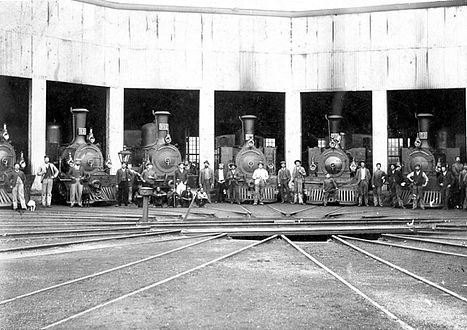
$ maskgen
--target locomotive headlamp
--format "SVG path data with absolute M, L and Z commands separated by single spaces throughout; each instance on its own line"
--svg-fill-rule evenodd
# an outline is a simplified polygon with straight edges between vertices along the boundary
M 3 133 L 2 131 L 2 136 L 6 142 L 7 141 L 9 140 L 9 136 L 6 124 L 4 124 Z
M 89 142 L 92 144 L 95 142 L 95 137 L 94 137 L 92 128 L 91 128 L 89 133 L 87 137 Z
M 125 144 L 122 151 L 118 152 L 119 159 L 121 163 L 126 162 L 124 163 L 129 163 L 130 158 L 131 156 L 131 152 L 127 150 Z

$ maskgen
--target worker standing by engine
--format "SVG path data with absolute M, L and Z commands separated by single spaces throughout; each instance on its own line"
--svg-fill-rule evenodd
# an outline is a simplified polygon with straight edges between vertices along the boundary
M 303 182 L 306 175 L 306 171 L 305 171 L 304 167 L 301 166 L 301 160 L 297 160 L 294 162 L 295 166 L 292 173 L 292 178 L 294 186 L 294 202 L 296 205 L 297 201 L 300 205 L 303 205 Z
M 429 180 L 427 175 L 421 170 L 421 165 L 416 163 L 414 171 L 413 171 L 407 175 L 407 179 L 412 183 L 413 201 L 413 209 L 416 209 L 419 203 L 421 209 L 425 209 L 423 200 L 423 196 L 424 190 L 423 188 L 427 186 Z
M 39 170 L 37 174 L 41 176 L 42 190 L 42 203 L 43 207 L 51 207 L 52 195 L 53 180 L 58 176 L 59 172 L 55 165 L 49 162 L 49 158 L 46 154 L 44 157 L 44 163 Z
M 174 173 L 174 177 L 176 186 L 176 193 L 180 196 L 182 192 L 186 190 L 186 186 L 188 178 L 188 171 L 185 167 L 184 163 L 180 162 L 178 166 Z
M 264 193 L 264 189 L 266 184 L 266 180 L 270 177 L 266 169 L 264 169 L 264 165 L 261 161 L 258 163 L 258 167 L 253 173 L 252 178 L 254 181 L 255 191 L 254 202 L 253 206 L 258 204 L 263 205 Z
M 24 196 L 24 186 L 26 182 L 26 178 L 24 172 L 20 170 L 20 166 L 19 163 L 15 163 L 13 172 L 9 176 L 9 185 L 12 190 L 13 200 L 13 210 L 17 210 L 18 206 L 18 198 L 21 206 L 20 211 L 27 209 Z
M 199 177 L 199 183 L 200 187 L 202 187 L 207 196 L 209 203 L 211 203 L 210 194 L 212 188 L 213 190 L 214 186 L 214 172 L 212 168 L 210 166 L 209 161 L 205 160 L 204 163 L 204 167 L 201 169 Z
M 74 204 L 77 203 L 79 207 L 82 207 L 82 199 L 83 185 L 81 180 L 84 176 L 84 170 L 81 166 L 81 162 L 77 160 L 74 162 L 70 160 L 70 167 L 68 171 L 68 175 L 71 180 L 70 191 L 70 207 L 74 207 Z
M 363 162 L 360 162 L 360 167 L 361 168 L 357 169 L 355 177 L 357 178 L 358 194 L 358 206 L 362 206 L 363 200 L 364 200 L 366 206 L 369 206 L 368 197 L 368 187 L 370 179 L 370 174 L 369 170 L 365 167 L 365 162 L 361 161 Z
M 277 177 L 277 183 L 279 188 L 279 192 L 281 196 L 281 202 L 284 203 L 288 203 L 289 201 L 290 194 L 289 183 L 291 179 L 291 174 L 289 169 L 287 169 L 285 161 L 281 161 L 281 167 L 278 172 Z
M 374 206 L 378 206 L 382 207 L 383 206 L 382 197 L 382 188 L 384 184 L 386 181 L 386 173 L 382 170 L 381 169 L 381 163 L 377 163 L 376 165 L 376 169 L 373 173 L 371 181 L 372 181 L 373 192 Z
M 116 205 L 121 206 L 122 202 L 123 203 L 127 206 L 128 206 L 129 200 L 129 182 L 131 182 L 133 178 L 133 176 L 131 172 L 127 167 L 127 163 L 126 162 L 122 162 L 122 164 L 121 168 L 117 170 L 116 178 L 117 178 L 118 200 L 118 204 Z

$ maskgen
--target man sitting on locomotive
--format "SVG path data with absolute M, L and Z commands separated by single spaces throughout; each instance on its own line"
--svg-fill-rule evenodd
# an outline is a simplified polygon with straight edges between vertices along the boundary
M 53 180 L 59 175 L 59 172 L 55 165 L 49 162 L 49 158 L 46 154 L 44 157 L 44 164 L 39 168 L 38 175 L 42 177 L 41 179 L 42 187 L 42 203 L 43 207 L 51 207 L 52 195 Z
M 437 181 L 440 188 L 443 204 L 443 209 L 447 210 L 448 208 L 449 201 L 451 194 L 451 189 L 452 189 L 454 185 L 455 179 L 452 173 L 448 171 L 446 165 L 442 165 L 441 167 L 441 171 L 437 177 Z
M 338 189 L 336 181 L 331 176 L 329 173 L 327 173 L 323 182 L 323 186 L 324 198 L 323 197 L 324 206 L 327 206 L 327 204 L 330 198 L 334 197 Z
M 18 198 L 21 206 L 20 211 L 27 209 L 24 196 L 24 187 L 26 182 L 26 178 L 24 172 L 20 168 L 19 162 L 14 164 L 14 169 L 8 176 L 8 182 L 7 180 L 9 186 L 12 191 L 13 199 L 13 210 L 18 210 Z
M 366 206 L 369 206 L 368 197 L 368 187 L 370 179 L 370 174 L 369 170 L 365 167 L 365 162 L 361 161 L 360 163 L 360 167 L 361 168 L 357 169 L 355 177 L 357 178 L 358 194 L 358 206 L 362 206 L 363 200 L 364 200 Z
M 282 203 L 288 203 L 289 201 L 290 194 L 289 183 L 291 179 L 291 174 L 289 169 L 287 169 L 285 160 L 280 162 L 281 166 L 281 167 L 278 172 L 277 177 L 277 183 L 278 185 Z
M 84 178 L 85 174 L 84 168 L 80 166 L 82 165 L 80 161 L 76 160 L 75 162 L 69 161 L 70 167 L 67 173 L 71 180 L 70 191 L 70 207 L 74 207 L 74 204 L 77 203 L 79 207 L 83 207 L 82 201 L 83 185 L 81 180 Z
M 266 181 L 269 177 L 268 173 L 266 169 L 264 169 L 264 164 L 260 161 L 258 164 L 258 168 L 253 172 L 252 179 L 254 180 L 255 192 L 254 201 L 253 205 L 257 205 L 258 204 L 263 205 L 264 194 L 264 190 L 266 183 Z
M 416 163 L 415 170 L 407 175 L 407 179 L 412 183 L 413 201 L 413 209 L 416 209 L 419 203 L 421 209 L 425 209 L 423 199 L 423 188 L 427 186 L 429 180 L 427 175 L 421 170 L 421 165 Z
M 194 197 L 193 193 L 191 190 L 190 186 L 187 186 L 186 190 L 183 191 L 181 195 L 181 203 L 182 207 L 186 208 L 189 207 L 191 202 Z
M 299 160 L 295 160 L 295 163 L 294 161 L 295 166 L 292 173 L 292 177 L 294 193 L 294 204 L 299 203 L 300 205 L 304 205 L 303 198 L 303 182 L 306 175 L 306 171 L 305 171 L 304 167 L 301 166 L 301 161 Z
M 231 204 L 235 203 L 240 204 L 238 183 L 240 179 L 240 174 L 237 168 L 236 164 L 232 163 L 230 164 L 229 165 L 229 170 L 227 174 L 228 191 Z

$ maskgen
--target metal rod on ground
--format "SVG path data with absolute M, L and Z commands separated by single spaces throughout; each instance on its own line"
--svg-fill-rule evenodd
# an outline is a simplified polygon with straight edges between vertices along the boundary
M 184 221 L 187 219 L 187 218 L 192 208 L 195 201 L 195 195 L 193 195 L 193 197 L 188 209 L 183 219 L 181 220 Z
M 384 237 L 394 238 L 402 240 L 409 240 L 423 242 L 434 244 L 447 245 L 445 246 L 461 247 L 466 248 L 467 246 L 463 244 L 459 244 L 448 242 L 444 242 L 436 240 L 427 239 L 414 237 L 411 237 L 403 235 L 385 234 L 381 235 Z

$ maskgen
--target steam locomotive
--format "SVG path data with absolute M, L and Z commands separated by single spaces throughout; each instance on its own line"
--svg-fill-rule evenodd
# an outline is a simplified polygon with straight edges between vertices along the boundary
M 356 170 L 358 161 L 366 161 L 366 148 L 359 148 L 345 149 L 345 135 L 340 132 L 340 123 L 343 118 L 341 115 L 332 114 L 325 117 L 328 121 L 329 135 L 329 147 L 323 149 L 318 147 L 308 148 L 308 153 L 309 175 L 305 178 L 304 185 L 304 192 L 307 197 L 306 202 L 309 204 L 323 204 L 324 194 L 322 184 L 327 173 L 331 174 L 339 188 L 335 196 L 331 198 L 330 202 L 337 202 L 342 205 L 354 205 L 358 204 L 358 189 L 356 184 L 356 180 L 351 179 Z
M 239 183 L 239 194 L 241 202 L 250 201 L 254 201 L 254 183 L 252 179 L 253 172 L 258 166 L 258 162 L 263 162 L 269 174 L 269 178 L 266 183 L 264 201 L 267 202 L 275 202 L 277 199 L 277 181 L 275 173 L 276 153 L 276 147 L 255 147 L 255 140 L 261 140 L 261 138 L 255 136 L 255 122 L 257 117 L 253 115 L 244 115 L 239 118 L 242 123 L 242 130 L 240 140 L 241 147 L 235 146 L 235 135 L 217 137 L 216 141 L 219 149 L 218 162 L 226 164 L 234 162 L 241 174 L 241 179 Z
M 55 203 L 70 203 L 70 192 L 71 180 L 67 174 L 71 161 L 80 161 L 82 169 L 84 168 L 85 175 L 82 181 L 84 185 L 84 190 L 90 203 L 102 202 L 103 203 L 112 203 L 116 201 L 115 177 L 108 174 L 112 164 L 109 158 L 104 164 L 104 157 L 98 145 L 94 144 L 95 139 L 91 128 L 87 133 L 86 125 L 87 109 L 71 109 L 73 120 L 73 133 L 74 135 L 72 143 L 61 150 L 58 160 L 60 173 L 58 179 L 54 182 L 53 197 Z M 57 140 L 54 145 L 47 145 L 49 151 L 60 144 Z M 58 137 L 54 130 L 48 133 L 48 140 L 51 136 Z
M 405 176 L 414 170 L 416 164 L 420 164 L 422 169 L 429 178 L 428 184 L 424 191 L 423 201 L 426 207 L 440 207 L 443 203 L 441 196 L 440 189 L 437 183 L 437 177 L 442 163 L 450 164 L 454 162 L 456 156 L 458 156 L 460 151 L 459 148 L 449 148 L 439 145 L 437 149 L 431 147 L 429 140 L 430 130 L 430 124 L 434 114 L 428 113 L 420 113 L 416 115 L 418 122 L 418 131 L 413 147 L 407 148 L 402 148 L 401 156 L 404 176 Z M 410 203 L 412 196 L 408 185 L 402 193 L 402 197 L 404 204 Z

